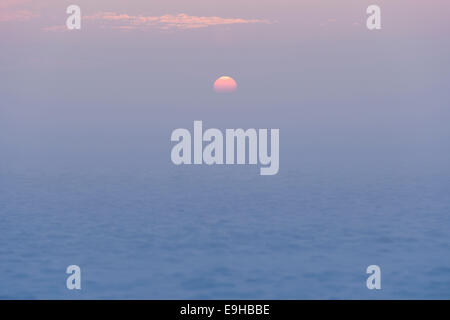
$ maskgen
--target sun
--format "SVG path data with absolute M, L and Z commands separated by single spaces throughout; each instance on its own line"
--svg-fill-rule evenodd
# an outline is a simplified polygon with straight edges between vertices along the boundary
M 214 83 L 214 91 L 218 93 L 229 93 L 233 92 L 237 89 L 237 85 L 236 81 L 232 78 L 228 76 L 220 76 Z

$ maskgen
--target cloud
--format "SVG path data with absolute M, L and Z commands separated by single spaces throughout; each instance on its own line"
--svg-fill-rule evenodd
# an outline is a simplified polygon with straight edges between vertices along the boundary
M 132 15 L 109 12 L 102 12 L 92 15 L 83 17 L 83 20 L 93 21 L 101 23 L 103 28 L 136 29 L 143 29 L 151 27 L 162 29 L 178 29 L 182 30 L 203 28 L 212 26 L 240 24 L 251 24 L 262 23 L 267 24 L 271 23 L 269 20 L 257 19 L 225 18 L 214 16 L 192 16 L 182 13 L 176 15 L 168 14 L 160 16 L 154 16 Z
M 28 10 L 22 9 L 22 5 L 28 3 L 28 0 L 2 0 L 0 4 L 0 22 L 22 22 L 30 20 L 34 18 L 39 17 L 39 14 Z
M 41 29 L 46 32 L 64 32 L 68 30 L 66 26 L 67 25 L 56 25 L 52 26 L 44 27 Z
M 27 21 L 33 18 L 39 17 L 39 14 L 34 13 L 28 10 L 7 10 L 0 12 L 0 22 L 20 22 Z
M 9 8 L 9 7 L 13 7 L 24 4 L 25 3 L 29 2 L 29 0 L 2 0 L 2 2 L 0 4 L 0 9 Z

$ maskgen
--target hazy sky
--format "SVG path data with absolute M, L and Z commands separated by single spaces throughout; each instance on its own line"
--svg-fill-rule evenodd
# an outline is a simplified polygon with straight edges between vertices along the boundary
M 213 81 L 219 76 L 225 74 L 235 77 L 239 85 L 240 101 L 247 104 L 276 103 L 291 105 L 306 98 L 316 100 L 327 96 L 334 99 L 376 93 L 384 96 L 401 92 L 409 94 L 443 88 L 442 82 L 448 79 L 450 44 L 448 33 L 450 29 L 450 4 L 446 0 L 416 1 L 377 1 L 382 9 L 382 31 L 370 32 L 365 28 L 366 7 L 374 1 L 349 0 L 343 1 L 281 0 L 197 1 L 50 1 L 6 0 L 0 6 L 0 35 L 2 42 L 0 61 L 3 77 L 0 92 L 4 102 L 60 103 L 68 95 L 84 104 L 91 102 L 152 103 L 159 105 L 173 102 L 188 105 L 210 103 L 216 98 L 211 89 Z M 69 31 L 64 28 L 67 6 L 74 3 L 81 7 L 83 19 L 81 31 Z M 135 23 L 139 17 L 149 22 Z
M 440 143 L 448 138 L 450 61 L 450 3 L 445 0 L 417 1 L 377 1 L 382 11 L 382 30 L 370 31 L 365 26 L 367 6 L 374 2 L 357 0 L 335 1 L 302 0 L 176 1 L 46 1 L 7 0 L 0 5 L 0 34 L 2 46 L 0 53 L 1 84 L 0 123 L 28 132 L 27 121 L 37 124 L 36 119 L 67 127 L 65 115 L 93 122 L 91 126 L 101 128 L 104 124 L 100 119 L 114 116 L 113 110 L 121 110 L 119 114 L 134 117 L 129 126 L 146 118 L 148 125 L 164 125 L 166 129 L 161 135 L 169 136 L 171 128 L 190 126 L 193 120 L 209 120 L 205 126 L 283 127 L 285 123 L 296 138 L 304 127 L 314 128 L 316 141 L 328 137 L 329 128 L 337 126 L 353 137 L 353 133 L 370 127 L 379 144 L 386 140 L 377 134 L 397 135 L 399 145 L 408 141 L 413 145 L 422 138 L 424 144 Z M 76 3 L 82 8 L 82 30 L 69 31 L 64 28 L 67 6 Z M 238 82 L 238 91 L 228 95 L 217 95 L 212 88 L 214 80 L 222 75 L 232 76 Z M 134 113 L 140 107 L 145 113 Z

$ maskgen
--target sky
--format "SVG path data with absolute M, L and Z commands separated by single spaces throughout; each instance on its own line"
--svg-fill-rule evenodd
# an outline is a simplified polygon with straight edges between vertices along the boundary
M 67 30 L 64 26 L 70 1 L 45 1 L 10 0 L 2 2 L 0 19 L 2 46 L 0 53 L 0 66 L 3 75 L 0 88 L 2 124 L 29 136 L 36 125 L 45 133 L 50 126 L 56 134 L 61 126 L 76 130 L 80 120 L 90 123 L 95 130 L 101 130 L 104 119 L 129 119 L 129 127 L 144 117 L 163 136 L 169 136 L 173 128 L 190 126 L 194 120 L 204 120 L 207 127 L 285 127 L 286 139 L 297 140 L 301 129 L 305 135 L 315 135 L 311 145 L 322 143 L 330 149 L 328 139 L 337 132 L 353 138 L 339 141 L 339 145 L 353 141 L 354 133 L 364 129 L 373 145 L 392 144 L 389 150 L 397 150 L 401 146 L 414 152 L 418 140 L 431 152 L 447 139 L 449 110 L 450 40 L 448 36 L 450 5 L 447 1 L 378 1 L 382 11 L 382 30 L 370 31 L 365 27 L 366 9 L 370 1 L 158 1 L 78 1 L 82 14 L 81 30 Z M 213 82 L 222 75 L 231 76 L 238 82 L 238 90 L 231 94 L 219 95 L 213 91 Z M 162 150 L 168 146 L 157 140 Z M 439 156 L 433 161 L 445 161 Z
M 382 8 L 383 31 L 370 33 L 365 27 L 366 7 L 373 2 L 367 1 L 156 1 L 148 2 L 134 1 L 78 1 L 83 17 L 82 30 L 71 32 L 64 28 L 67 15 L 65 11 L 70 1 L 44 1 L 9 0 L 2 2 L 0 19 L 2 43 L 1 66 L 7 76 L 0 90 L 4 101 L 37 101 L 50 105 L 61 102 L 69 93 L 78 93 L 71 99 L 84 105 L 96 101 L 100 104 L 109 104 L 113 101 L 158 106 L 169 103 L 182 104 L 211 104 L 216 98 L 210 89 L 215 79 L 224 74 L 236 77 L 241 89 L 241 100 L 253 105 L 280 102 L 284 105 L 292 105 L 303 99 L 316 100 L 326 94 L 330 99 L 351 96 L 358 90 L 358 96 L 395 94 L 400 89 L 412 94 L 439 86 L 446 74 L 439 71 L 447 68 L 450 48 L 447 31 L 450 23 L 448 17 L 450 6 L 447 1 L 378 1 Z M 374 75 L 361 82 L 361 75 Z
M 0 19 L 2 46 L 0 53 L 0 66 L 3 75 L 0 88 L 2 118 L 6 124 L 29 119 L 34 115 L 41 121 L 64 122 L 57 113 L 76 113 L 81 118 L 102 118 L 106 109 L 110 117 L 137 116 L 141 111 L 154 121 L 152 125 L 166 128 L 185 127 L 196 119 L 213 119 L 211 125 L 279 127 L 285 124 L 292 128 L 310 128 L 324 132 L 337 127 L 343 130 L 366 128 L 378 134 L 381 126 L 388 135 L 403 127 L 404 140 L 414 144 L 418 135 L 426 135 L 432 142 L 440 139 L 447 130 L 444 124 L 450 113 L 445 101 L 449 101 L 450 41 L 448 36 L 450 5 L 447 1 L 378 1 L 382 11 L 382 30 L 368 31 L 365 25 L 367 7 L 372 1 L 185 1 L 78 1 L 83 16 L 81 30 L 70 31 L 64 28 L 69 1 L 45 1 L 9 0 L 2 2 Z M 221 75 L 231 76 L 237 81 L 239 90 L 229 95 L 217 95 L 212 89 L 214 81 Z

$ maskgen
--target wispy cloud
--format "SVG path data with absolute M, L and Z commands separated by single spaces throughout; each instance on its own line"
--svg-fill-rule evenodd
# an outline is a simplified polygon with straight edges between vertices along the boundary
M 29 2 L 29 0 L 2 0 L 0 3 L 0 9 L 9 8 L 9 7 L 13 7 L 24 4 L 25 3 Z
M 0 22 L 20 22 L 27 21 L 33 18 L 39 17 L 39 14 L 34 13 L 28 10 L 4 10 L 0 11 Z
M 177 29 L 182 30 L 203 28 L 212 26 L 242 24 L 258 24 L 256 23 L 270 24 L 270 20 L 260 19 L 224 18 L 216 16 L 193 16 L 182 13 L 174 15 L 170 14 L 159 16 L 130 15 L 121 13 L 109 12 L 103 12 L 92 15 L 84 16 L 83 20 L 99 22 L 103 28 L 136 29 L 154 28 L 165 29 Z
M 64 32 L 68 30 L 66 26 L 67 25 L 56 25 L 52 26 L 44 27 L 41 29 L 46 32 Z
M 1 0 L 0 5 L 0 22 L 22 22 L 30 20 L 34 18 L 39 17 L 39 14 L 22 8 L 22 5 L 28 3 L 28 0 Z
M 271 20 L 263 19 L 227 18 L 216 16 L 201 16 L 189 15 L 185 13 L 173 14 L 167 14 L 159 16 L 141 15 L 131 15 L 126 13 L 106 12 L 100 12 L 94 14 L 82 16 L 82 23 L 86 22 L 88 24 L 102 28 L 110 29 L 133 30 L 138 29 L 143 30 L 153 28 L 164 30 L 180 30 L 197 29 L 225 25 L 262 24 L 272 24 Z M 29 4 L 31 0 L 1 0 L 0 7 L 0 22 L 24 22 L 40 16 L 38 11 L 27 10 L 23 8 L 23 4 Z M 64 24 L 52 25 L 51 24 L 41 28 L 44 31 L 64 31 Z

